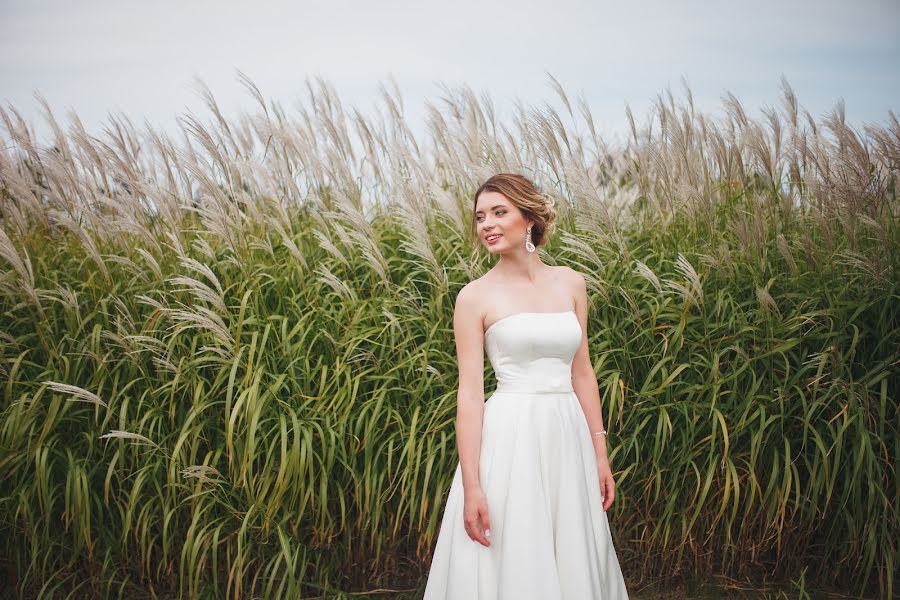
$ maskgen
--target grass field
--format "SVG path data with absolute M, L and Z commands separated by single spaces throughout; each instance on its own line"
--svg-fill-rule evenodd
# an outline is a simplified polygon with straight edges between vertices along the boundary
M 398 91 L 386 87 L 372 115 L 345 107 L 325 82 L 309 83 L 309 96 L 291 113 L 242 79 L 259 108 L 228 121 L 207 89 L 208 116 L 185 115 L 180 137 L 112 115 L 103 131 L 88 133 L 74 114 L 64 124 L 46 109 L 53 140 L 43 145 L 13 107 L 0 109 L 0 266 L 0 564 L 13 597 L 114 597 L 142 589 L 152 597 L 310 597 L 316 589 L 371 590 L 424 579 L 455 462 L 456 369 L 451 314 L 457 290 L 491 266 L 471 234 L 471 192 L 490 174 L 504 170 L 525 173 L 555 202 L 561 218 L 541 258 L 585 273 L 590 301 L 589 344 L 601 394 L 618 497 L 608 516 L 628 583 L 686 597 L 736 597 L 741 588 L 684 582 L 742 581 L 760 597 L 892 597 L 897 569 L 900 346 L 897 203 L 900 127 L 895 114 L 859 130 L 847 124 L 841 104 L 818 120 L 804 111 L 785 81 L 779 102 L 754 116 L 728 93 L 721 118 L 703 114 L 686 95 L 660 94 L 644 122 L 626 112 L 633 136 L 617 148 L 597 136 L 586 102 L 569 98 L 554 80 L 555 104 L 520 106 L 502 120 L 491 100 L 459 87 L 429 106 L 426 139 L 412 136 Z

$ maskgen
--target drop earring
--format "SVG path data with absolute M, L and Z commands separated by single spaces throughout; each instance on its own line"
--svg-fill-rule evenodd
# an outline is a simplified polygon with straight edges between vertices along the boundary
M 536 248 L 532 242 L 531 235 L 531 227 L 526 228 L 525 244 L 526 250 L 531 253 L 535 252 Z

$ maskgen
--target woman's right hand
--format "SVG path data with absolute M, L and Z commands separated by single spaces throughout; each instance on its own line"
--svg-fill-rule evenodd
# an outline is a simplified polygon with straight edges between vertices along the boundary
M 470 538 L 478 542 L 487 547 L 490 547 L 490 523 L 488 515 L 488 506 L 486 497 L 480 486 L 470 489 L 464 489 L 464 507 L 463 516 L 465 529 Z

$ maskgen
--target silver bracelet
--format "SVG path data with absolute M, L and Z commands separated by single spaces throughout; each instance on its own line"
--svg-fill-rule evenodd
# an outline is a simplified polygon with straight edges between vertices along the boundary
M 602 436 L 607 437 L 608 435 L 605 429 L 603 430 L 591 433 L 592 436 Z

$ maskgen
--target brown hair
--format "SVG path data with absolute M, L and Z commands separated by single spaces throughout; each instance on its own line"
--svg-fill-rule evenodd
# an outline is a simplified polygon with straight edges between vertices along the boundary
M 479 195 L 486 190 L 500 193 L 523 212 L 524 216 L 534 221 L 531 233 L 532 243 L 536 246 L 545 244 L 557 218 L 557 213 L 554 207 L 554 202 L 542 194 L 529 179 L 519 174 L 509 173 L 499 173 L 489 178 L 478 188 L 473 197 L 473 206 L 472 229 L 474 235 L 477 230 L 477 223 L 475 215 L 475 208 Z

